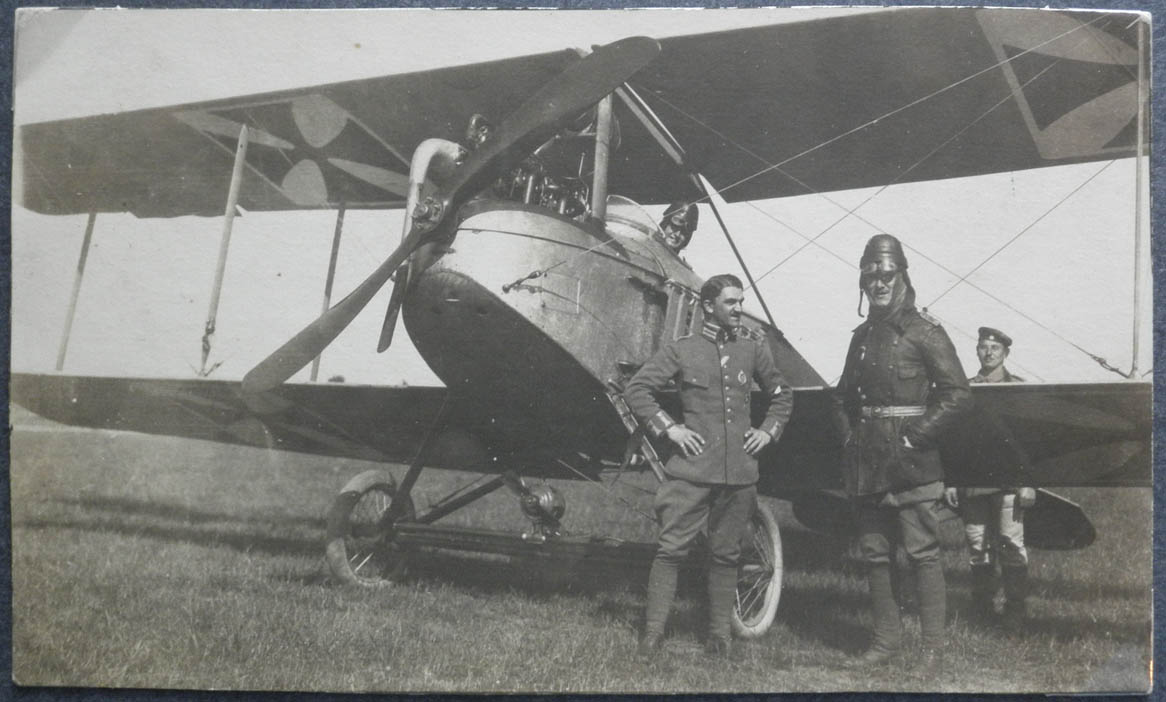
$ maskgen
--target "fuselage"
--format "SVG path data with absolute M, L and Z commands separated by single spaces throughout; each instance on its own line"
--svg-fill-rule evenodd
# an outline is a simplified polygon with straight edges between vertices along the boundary
M 593 426 L 598 416 L 617 421 L 604 392 L 604 381 L 619 378 L 620 368 L 639 365 L 658 348 L 668 300 L 664 281 L 677 277 L 690 288 L 700 280 L 678 260 L 666 261 L 661 247 L 647 238 L 638 242 L 610 232 L 597 221 L 580 222 L 541 207 L 503 201 L 480 200 L 467 205 L 455 237 L 443 253 L 418 275 L 402 310 L 406 327 L 419 353 L 454 394 L 482 399 L 496 405 L 500 434 L 543 437 L 554 443 L 609 454 L 618 447 L 583 446 L 595 437 L 612 436 L 611 427 Z
M 665 341 L 691 332 L 703 317 L 696 297 L 702 281 L 687 265 L 651 236 L 653 221 L 632 202 L 613 202 L 606 221 L 572 219 L 543 207 L 507 201 L 479 200 L 466 205 L 455 237 L 437 258 L 418 274 L 403 307 L 405 325 L 419 353 L 453 393 L 496 406 L 499 434 L 602 456 L 620 455 L 624 433 L 604 391 L 607 380 L 617 380 L 647 360 Z M 750 318 L 746 324 L 762 330 L 760 321 Z

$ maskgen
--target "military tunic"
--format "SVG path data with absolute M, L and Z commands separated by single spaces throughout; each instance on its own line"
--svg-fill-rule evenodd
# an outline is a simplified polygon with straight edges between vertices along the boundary
M 731 336 L 714 324 L 706 321 L 699 334 L 685 337 L 667 344 L 635 374 L 627 386 L 625 397 L 635 416 L 659 437 L 678 421 L 661 408 L 655 396 L 675 378 L 683 413 L 679 421 L 702 436 L 705 442 L 702 453 L 690 457 L 677 450 L 667 461 L 664 471 L 671 477 L 706 484 L 751 485 L 758 481 L 757 459 L 744 451 L 745 434 L 751 427 L 752 384 L 754 380 L 769 400 L 764 419 L 758 428 L 778 440 L 792 410 L 792 392 L 775 363 L 766 342 L 746 333 Z
M 985 374 L 982 370 L 975 376 L 969 379 L 969 383 L 986 383 L 1009 382 L 1026 382 L 1024 378 L 1011 373 L 1005 366 L 1001 365 Z
M 655 494 L 654 508 L 660 529 L 658 545 L 649 576 L 644 637 L 662 637 L 674 595 L 680 566 L 699 534 L 706 533 L 709 556 L 708 585 L 709 641 L 728 641 L 743 536 L 756 506 L 757 459 L 744 451 L 745 436 L 751 427 L 752 384 L 755 380 L 767 398 L 766 412 L 759 428 L 777 441 L 792 409 L 793 397 L 764 341 L 746 333 L 734 334 L 706 321 L 699 334 L 670 342 L 641 368 L 628 384 L 624 397 L 640 421 L 659 437 L 677 422 L 658 403 L 656 395 L 675 380 L 682 409 L 681 423 L 704 438 L 703 451 L 691 457 L 676 449 L 665 464 L 666 479 Z

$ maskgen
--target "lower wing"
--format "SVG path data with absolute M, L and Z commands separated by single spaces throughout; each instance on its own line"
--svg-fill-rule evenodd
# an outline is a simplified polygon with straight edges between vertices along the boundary
M 974 409 L 949 429 L 941 441 L 946 483 L 955 486 L 1041 486 L 1150 487 L 1152 483 L 1151 441 L 1152 435 L 1152 386 L 1148 383 L 1126 382 L 1103 384 L 1002 384 L 973 386 Z M 776 451 L 763 459 L 760 489 L 766 494 L 781 496 L 797 491 L 841 488 L 839 440 L 831 423 L 832 388 L 796 390 L 794 412 Z

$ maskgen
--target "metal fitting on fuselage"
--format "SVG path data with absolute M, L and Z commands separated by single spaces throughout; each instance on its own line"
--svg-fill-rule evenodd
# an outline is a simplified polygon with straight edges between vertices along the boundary
M 443 203 L 432 197 L 421 198 L 421 188 L 429 178 L 431 170 L 436 171 L 438 176 L 437 180 L 447 178 L 465 157 L 467 152 L 459 143 L 439 138 L 431 138 L 425 140 L 418 145 L 412 156 L 405 210 L 409 215 L 403 226 L 403 236 L 407 234 L 414 221 L 419 224 L 437 222 L 443 214 Z

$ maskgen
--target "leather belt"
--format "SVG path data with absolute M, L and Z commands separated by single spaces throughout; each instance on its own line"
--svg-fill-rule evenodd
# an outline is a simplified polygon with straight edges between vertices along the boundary
M 862 417 L 871 418 L 903 417 L 918 416 L 924 415 L 927 409 L 925 406 L 862 406 L 860 412 Z

